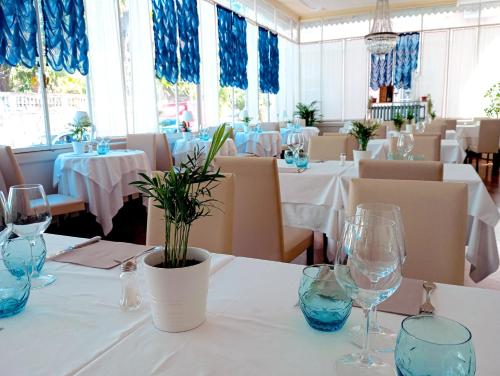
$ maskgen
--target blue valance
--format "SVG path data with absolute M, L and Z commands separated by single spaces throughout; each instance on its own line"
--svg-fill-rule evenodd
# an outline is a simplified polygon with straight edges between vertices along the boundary
M 399 36 L 395 50 L 395 60 L 394 83 L 396 88 L 410 89 L 412 84 L 412 74 L 416 69 L 418 65 L 419 47 L 420 34 L 418 32 L 414 33 L 404 33 Z
M 393 52 L 386 54 L 382 57 L 380 57 L 374 54 L 371 55 L 371 67 L 370 86 L 372 90 L 378 90 L 382 86 L 388 86 L 392 84 L 393 62 Z
M 86 31 L 83 0 L 42 0 L 42 4 L 45 38 L 45 51 L 48 65 L 56 71 L 66 70 L 69 73 L 73 73 L 77 70 L 85 76 L 88 72 L 89 63 L 88 60 L 88 42 Z
M 278 39 L 277 35 L 259 26 L 259 38 L 258 42 L 259 58 L 259 85 L 261 93 L 266 93 L 277 94 L 279 90 L 279 56 Z
M 174 0 L 152 0 L 153 8 L 153 26 L 155 49 L 155 66 L 156 76 L 161 79 L 164 79 L 173 84 L 177 83 L 178 79 L 179 71 L 177 53 L 177 19 L 175 11 Z
M 225 8 L 218 5 L 217 8 L 218 24 L 218 28 L 220 76 L 219 80 L 222 87 L 236 87 L 244 90 L 248 88 L 247 69 L 248 56 L 247 54 L 246 31 L 246 19 Z
M 197 84 L 200 84 L 200 65 L 199 42 L 198 34 L 199 20 L 197 9 L 197 0 L 176 0 L 178 29 L 180 53 L 180 70 L 181 80 Z
M 21 64 L 29 68 L 35 67 L 37 54 L 36 45 L 36 36 L 37 30 L 36 11 L 32 0 L 0 0 L 0 64 L 7 64 L 11 66 L 15 66 Z

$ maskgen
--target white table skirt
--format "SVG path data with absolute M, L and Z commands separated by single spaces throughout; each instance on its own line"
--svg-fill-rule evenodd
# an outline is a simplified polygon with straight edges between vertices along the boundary
M 123 197 L 139 191 L 129 184 L 139 178 L 138 173 L 151 173 L 150 164 L 146 154 L 142 151 L 132 150 L 112 150 L 109 154 L 102 156 L 95 154 L 85 155 L 76 155 L 72 153 L 59 154 L 54 164 L 53 184 L 58 187 L 58 193 L 81 198 L 88 204 L 90 212 L 95 215 L 98 223 L 102 226 L 103 232 L 106 236 L 113 228 L 112 219 L 123 205 Z
M 339 161 L 327 161 L 323 163 L 311 163 L 309 169 L 302 173 L 283 172 L 279 174 L 282 205 L 285 224 L 296 227 L 305 228 L 325 233 L 331 239 L 338 239 L 343 221 L 344 211 L 348 204 L 349 182 L 352 178 L 358 177 L 358 171 L 353 162 L 347 162 L 345 166 L 341 166 Z M 482 181 L 475 171 L 472 166 L 460 164 L 444 164 L 444 181 L 455 182 L 465 182 L 468 186 L 468 198 L 469 228 L 466 258 L 471 264 L 470 276 L 476 282 L 481 280 L 498 269 L 499 265 L 498 251 L 495 234 L 495 227 L 500 219 L 500 215 L 496 206 L 486 189 Z M 279 166 L 285 166 L 286 162 L 279 160 Z
M 264 131 L 260 133 L 254 132 L 235 132 L 234 137 L 235 137 L 234 142 L 239 153 L 250 153 L 262 157 L 266 157 L 279 156 L 281 153 L 281 148 L 282 144 L 280 132 L 276 131 Z
M 314 136 L 318 136 L 320 131 L 317 127 L 301 127 L 301 132 L 304 136 L 304 140 L 305 142 L 304 146 L 304 150 L 307 151 L 310 138 Z M 281 135 L 282 145 L 287 145 L 287 141 L 288 137 L 289 134 L 296 131 L 295 129 L 291 128 L 281 128 L 280 131 Z
M 182 162 L 187 162 L 187 155 L 193 153 L 196 146 L 199 146 L 202 151 L 205 157 L 207 153 L 211 146 L 212 140 L 204 141 L 198 138 L 194 138 L 188 141 L 183 139 L 176 140 L 174 146 L 172 154 L 175 160 L 175 164 L 178 165 Z M 236 156 L 237 152 L 235 144 L 232 139 L 228 138 L 221 148 L 218 153 L 219 156 Z
M 456 140 L 444 139 L 446 140 L 441 140 L 441 161 L 445 163 L 463 163 L 466 156 L 465 151 Z M 375 139 L 369 141 L 367 149 L 369 151 L 371 151 L 373 159 L 382 160 L 386 160 L 389 152 L 389 141 L 386 139 Z
M 6 360 L 1 367 L 4 373 L 10 375 L 147 375 L 151 374 L 186 375 L 335 375 L 334 360 L 345 354 L 360 350 L 350 343 L 349 328 L 362 322 L 362 311 L 354 307 L 344 328 L 336 333 L 318 332 L 307 325 L 299 308 L 295 307 L 302 266 L 228 256 L 217 256 L 210 280 L 207 309 L 207 321 L 196 329 L 183 333 L 165 333 L 154 328 L 150 315 L 149 296 L 145 297 L 144 307 L 134 312 L 123 312 L 117 307 L 120 294 L 119 269 L 102 270 L 52 262 L 47 263 L 47 271 L 56 274 L 58 278 L 55 284 L 47 288 L 33 291 L 25 311 L 16 316 L 2 320 L 2 358 Z M 500 293 L 496 291 L 439 284 L 431 297 L 437 314 L 459 321 L 471 330 L 477 361 L 477 375 L 494 375 L 498 374 L 497 335 L 500 330 Z M 383 313 L 378 313 L 380 323 L 397 332 L 405 316 Z M 76 241 L 52 236 L 47 240 L 48 246 L 58 242 L 57 250 Z M 394 364 L 394 353 L 381 354 L 385 361 Z M 138 274 L 142 276 L 142 265 Z

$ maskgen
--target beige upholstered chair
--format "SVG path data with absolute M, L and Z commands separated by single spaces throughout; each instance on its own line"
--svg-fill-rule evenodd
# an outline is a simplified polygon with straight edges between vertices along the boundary
M 157 149 L 156 141 L 156 137 L 155 133 L 144 133 L 140 134 L 127 134 L 127 149 L 140 150 L 144 151 L 147 156 L 149 160 L 150 164 L 152 170 L 156 170 L 156 147 Z
M 425 135 L 420 134 L 418 135 L 414 135 L 414 147 L 412 153 L 415 155 L 423 155 L 426 161 L 441 161 L 441 138 L 439 134 L 432 134 L 430 133 Z
M 487 162 L 489 162 L 489 155 L 498 153 L 499 149 L 500 127 L 500 119 L 484 119 L 480 121 L 479 132 L 479 136 L 476 144 L 475 142 L 470 145 L 468 153 L 468 159 L 471 160 L 474 156 L 476 159 L 476 171 L 479 165 L 479 160 L 482 156 L 483 153 L 487 154 Z
M 4 195 L 6 199 L 7 198 L 8 192 L 7 186 L 5 180 L 1 171 L 0 169 L 0 193 L 1 191 Z
M 386 139 L 387 137 L 387 133 L 388 129 L 387 125 L 381 125 L 377 130 L 375 133 L 374 139 Z
M 394 154 L 398 152 L 397 146 L 398 138 L 398 137 L 393 136 L 388 139 L 389 145 L 389 153 L 390 153 Z
M 420 181 L 386 180 L 376 179 L 353 179 L 350 184 L 348 213 L 354 213 L 357 205 L 361 203 L 380 202 L 398 205 L 401 209 L 405 230 L 405 243 L 407 256 L 403 268 L 403 275 L 412 278 L 444 283 L 462 285 L 464 280 L 466 229 L 467 223 L 467 185 L 462 183 L 451 183 Z
M 383 120 L 382 125 L 387 127 L 387 131 L 395 131 L 396 129 L 394 123 L 394 121 L 390 120 L 388 121 L 384 121 Z
M 347 139 L 346 154 L 347 154 L 346 158 L 349 162 L 353 160 L 353 150 L 357 150 L 359 148 L 359 144 L 357 140 L 354 136 L 347 134 L 343 134 L 330 132 L 326 132 L 322 135 L 325 136 L 332 137 L 346 137 L 347 135 Z M 338 157 L 334 159 L 338 159 Z
M 162 133 L 158 133 L 155 135 L 156 153 L 156 167 L 150 166 L 154 169 L 161 171 L 168 171 L 174 166 L 170 148 L 166 134 Z
M 446 130 L 454 130 L 455 132 L 457 125 L 457 119 L 445 119 Z
M 224 174 L 225 176 L 212 191 L 212 198 L 219 201 L 213 204 L 217 207 L 211 210 L 211 216 L 201 218 L 192 225 L 188 242 L 189 246 L 199 247 L 217 253 L 232 254 L 233 245 L 234 196 L 235 192 L 235 177 L 231 174 Z M 146 243 L 150 245 L 163 245 L 165 242 L 165 224 L 162 210 L 154 206 L 154 201 L 149 198 L 146 237 Z M 159 170 L 153 174 L 163 174 Z
M 380 179 L 408 180 L 443 181 L 443 162 L 425 161 L 409 161 L 391 160 L 387 161 L 381 160 L 363 160 L 365 159 L 359 161 L 359 178 Z
M 348 135 L 330 136 L 324 135 L 326 136 L 314 136 L 310 138 L 309 143 L 309 155 L 311 160 L 340 160 L 340 153 L 347 153 L 348 145 Z
M 262 122 L 261 124 L 260 122 L 261 128 L 264 131 L 278 131 L 280 130 L 278 122 Z
M 313 263 L 313 231 L 283 226 L 279 180 L 276 159 L 272 158 L 255 158 L 217 157 L 215 163 L 224 173 L 233 173 L 236 177 L 233 255 L 277 261 L 289 262 L 293 260 L 307 249 L 307 258 L 308 264 Z
M 427 125 L 425 128 L 424 134 L 429 134 L 427 133 L 434 134 L 439 134 L 441 138 L 442 139 L 446 139 L 446 133 L 447 127 L 446 123 L 442 123 L 444 124 L 439 124 L 433 125 L 435 124 Z
M 0 172 L 2 173 L 5 183 L 5 189 L 9 190 L 11 186 L 16 185 L 25 184 L 25 180 L 14 154 L 9 146 L 0 146 Z M 81 199 L 58 194 L 49 194 L 47 197 L 51 211 L 52 216 L 56 216 L 73 213 L 85 210 L 85 204 Z

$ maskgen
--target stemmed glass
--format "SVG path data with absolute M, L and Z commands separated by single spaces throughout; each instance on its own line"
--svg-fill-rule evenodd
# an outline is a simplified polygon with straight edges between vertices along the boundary
M 31 263 L 31 284 L 32 288 L 40 288 L 49 285 L 55 281 L 55 277 L 51 275 L 42 275 L 36 269 L 37 263 L 33 254 L 33 249 L 36 244 L 36 238 L 42 234 L 47 229 L 50 224 L 52 219 L 48 202 L 46 195 L 42 186 L 38 184 L 26 184 L 12 186 L 9 193 L 8 206 L 10 210 L 12 225 L 12 231 L 17 235 L 28 240 L 30 245 Z
M 8 238 L 11 232 L 11 223 L 9 213 L 3 192 L 0 191 L 0 250 L 4 243 Z
M 407 131 L 401 131 L 397 142 L 397 149 L 399 153 L 403 156 L 403 159 L 409 159 L 409 157 L 414 147 L 414 138 L 412 133 Z
M 305 141 L 303 134 L 300 132 L 293 132 L 288 135 L 287 140 L 287 144 L 289 148 L 293 151 L 294 155 L 297 155 L 300 150 L 303 149 Z
M 380 203 L 363 203 L 356 206 L 356 215 L 365 217 L 368 216 L 377 216 L 395 222 L 395 234 L 402 266 L 406 258 L 405 235 L 404 227 L 400 207 L 394 204 Z M 377 320 L 377 310 L 374 306 L 370 324 L 371 348 L 377 351 L 392 351 L 394 350 L 397 333 L 380 325 Z M 354 340 L 358 345 L 362 345 L 362 340 L 363 326 L 355 326 L 350 330 Z
M 371 353 L 369 345 L 370 318 L 373 308 L 391 296 L 399 287 L 402 279 L 401 270 L 401 257 L 396 235 L 395 222 L 376 216 L 362 215 L 351 217 L 346 219 L 341 243 L 336 255 L 334 272 L 338 282 L 350 297 L 355 300 L 364 311 L 366 322 L 364 343 L 362 352 L 344 356 L 336 361 L 336 368 L 339 374 L 346 375 L 395 375 L 394 369 Z

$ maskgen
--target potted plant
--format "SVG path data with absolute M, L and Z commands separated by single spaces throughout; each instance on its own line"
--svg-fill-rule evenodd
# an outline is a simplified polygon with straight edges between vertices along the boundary
M 410 109 L 407 113 L 407 118 L 408 124 L 412 124 L 414 123 L 415 115 L 414 117 L 414 112 L 411 110 Z
M 487 90 L 484 96 L 486 98 L 489 100 L 489 105 L 484 110 L 487 116 L 493 118 L 491 117 L 499 118 L 500 112 L 500 81 L 499 83 L 494 84 L 491 88 Z
M 427 97 L 427 109 L 428 119 L 430 118 L 431 121 L 435 119 L 437 115 L 433 108 L 433 102 L 430 94 L 428 94 Z M 429 123 L 430 123 L 429 119 L 428 122 Z
M 400 132 L 401 130 L 401 128 L 404 122 L 404 120 L 399 112 L 395 114 L 392 120 L 393 120 L 395 128 L 396 128 L 397 132 Z
M 362 159 L 371 159 L 371 152 L 367 151 L 367 147 L 369 140 L 373 138 L 380 125 L 381 124 L 368 122 L 367 123 L 355 121 L 349 134 L 353 136 L 357 139 L 359 146 L 359 150 L 353 150 L 353 154 L 354 160 L 356 164 Z
M 307 105 L 300 102 L 296 105 L 296 111 L 294 111 L 294 116 L 298 116 L 305 121 L 306 127 L 313 126 L 320 121 L 321 116 L 318 109 L 316 107 L 318 101 L 314 101 Z
M 213 170 L 211 166 L 215 156 L 227 139 L 228 134 L 224 123 L 214 133 L 212 143 L 204 160 L 204 151 L 197 146 L 192 155 L 188 156 L 187 162 L 183 162 L 178 168 L 174 167 L 161 175 L 150 177 L 145 174 L 140 174 L 143 180 L 132 182 L 146 197 L 154 200 L 154 205 L 163 211 L 165 230 L 165 238 L 164 251 L 151 253 L 144 258 L 145 276 L 152 300 L 151 306 L 154 324 L 160 330 L 171 332 L 187 331 L 201 325 L 205 319 L 210 263 L 210 255 L 207 250 L 187 246 L 191 225 L 200 218 L 209 216 L 216 203 L 211 196 L 211 191 L 223 177 L 219 170 Z
M 70 132 L 72 143 L 73 149 L 75 154 L 83 154 L 85 147 L 85 138 L 87 135 L 88 130 L 93 126 L 86 112 L 78 111 L 75 115 L 73 122 L 69 123 L 70 128 Z

